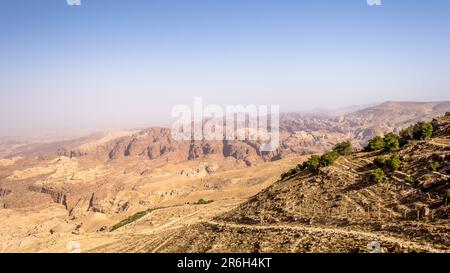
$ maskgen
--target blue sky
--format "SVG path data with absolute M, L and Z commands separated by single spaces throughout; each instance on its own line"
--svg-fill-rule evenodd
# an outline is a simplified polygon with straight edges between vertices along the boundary
M 391 100 L 450 100 L 450 0 L 383 0 L 381 6 L 368 6 L 365 0 L 81 0 L 81 6 L 68 6 L 65 0 L 4 0 L 0 5 L 0 135 L 59 134 L 71 134 L 106 129 L 124 128 L 167 124 L 170 120 L 170 109 L 176 104 L 192 104 L 194 96 L 202 96 L 206 104 L 279 104 L 282 111 L 306 110 L 316 108 L 333 108 Z

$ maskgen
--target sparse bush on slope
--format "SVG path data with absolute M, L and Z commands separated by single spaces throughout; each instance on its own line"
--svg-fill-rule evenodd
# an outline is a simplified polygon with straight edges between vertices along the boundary
M 346 141 L 339 143 L 334 146 L 333 151 L 335 151 L 340 155 L 348 155 L 352 153 L 352 146 L 350 141 Z
M 157 208 L 146 209 L 148 210 L 138 212 L 127 218 L 114 225 L 110 230 L 110 232 L 114 231 L 122 227 L 138 220 L 143 217 L 149 213 L 159 209 L 163 209 L 165 207 L 155 207 Z
M 391 132 L 391 133 L 386 134 L 384 137 L 385 146 L 384 147 L 385 152 L 391 153 L 396 152 L 398 151 L 400 146 L 399 143 L 399 139 L 397 135 Z
M 365 150 L 369 152 L 384 149 L 385 145 L 384 139 L 382 137 L 378 136 L 377 136 L 370 140 L 369 140 L 368 144 L 365 148 Z
M 294 168 L 286 172 L 281 174 L 280 179 L 284 180 L 301 172 L 302 171 L 306 171 L 306 170 L 314 172 L 317 172 L 320 168 L 321 167 L 325 167 L 331 165 L 339 158 L 340 154 L 336 151 L 333 151 L 326 153 L 321 156 L 316 155 L 312 155 L 309 159 L 301 164 L 298 165 Z
M 405 182 L 409 183 L 410 184 L 414 184 L 415 182 L 414 178 L 410 176 L 409 176 L 405 178 Z
M 326 153 L 321 156 L 320 161 L 320 165 L 321 167 L 325 167 L 333 164 L 339 157 L 339 153 L 335 151 L 331 151 L 331 152 Z
M 371 172 L 369 177 L 370 181 L 374 182 L 379 183 L 383 182 L 385 178 L 385 174 L 384 174 L 383 170 L 378 168 Z
M 441 166 L 439 162 L 435 161 L 431 161 L 429 164 L 428 169 L 432 171 L 437 171 Z
M 147 210 L 145 211 L 138 212 L 127 218 L 114 225 L 110 230 L 111 232 L 120 228 L 133 222 L 134 222 L 143 217 L 150 212 Z
M 400 132 L 400 143 L 402 146 L 408 143 L 408 141 L 413 140 L 425 140 L 430 139 L 433 133 L 433 127 L 432 123 L 426 122 L 419 122 L 413 125 L 412 125 L 405 129 Z
M 214 202 L 214 200 L 209 200 L 199 199 L 198 201 L 193 204 L 198 205 L 203 205 L 208 204 Z
M 401 162 L 397 154 L 395 154 L 389 157 L 383 156 L 376 157 L 373 162 L 374 165 L 386 172 L 388 171 L 392 172 L 399 169 L 401 164 Z
M 431 123 L 427 122 L 418 122 L 413 128 L 413 135 L 414 139 L 419 140 L 426 140 L 431 138 L 433 131 L 433 127 Z

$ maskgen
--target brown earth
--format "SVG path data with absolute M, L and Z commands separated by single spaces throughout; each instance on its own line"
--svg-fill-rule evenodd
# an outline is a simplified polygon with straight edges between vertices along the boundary
M 386 103 L 381 105 L 338 116 L 314 116 L 290 114 L 282 117 L 281 146 L 275 153 L 261 154 L 254 142 L 220 141 L 178 142 L 172 140 L 168 129 L 159 128 L 99 134 L 72 141 L 21 146 L 15 149 L 14 155 L 0 160 L 0 248 L 0 252 L 64 252 L 68 241 L 80 241 L 83 251 L 102 252 L 175 252 L 184 251 L 237 252 L 274 251 L 284 252 L 365 251 L 368 241 L 380 241 L 385 251 L 439 251 L 448 246 L 448 207 L 443 203 L 442 194 L 448 187 L 448 159 L 449 141 L 448 116 L 434 120 L 436 131 L 432 140 L 412 143 L 401 150 L 402 168 L 381 185 L 368 182 L 368 173 L 373 167 L 370 163 L 377 154 L 360 152 L 340 159 L 334 165 L 324 169 L 318 174 L 305 173 L 288 180 L 275 182 L 281 173 L 305 159 L 304 154 L 323 152 L 342 140 L 351 139 L 357 148 L 376 134 L 399 129 L 421 119 L 430 120 L 433 114 L 450 109 L 450 103 Z M 140 219 L 111 232 L 111 227 L 133 214 L 149 209 L 155 209 Z M 428 171 L 426 167 L 430 160 L 441 162 L 441 168 L 435 172 Z M 417 182 L 414 186 L 404 182 L 406 176 L 412 176 Z M 194 204 L 200 199 L 215 201 L 207 204 Z

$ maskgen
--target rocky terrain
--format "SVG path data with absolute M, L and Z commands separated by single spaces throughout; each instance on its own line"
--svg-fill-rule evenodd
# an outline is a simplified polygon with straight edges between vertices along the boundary
M 303 171 L 286 180 L 280 180 L 236 208 L 212 219 L 175 233 L 172 238 L 160 251 L 177 252 L 357 252 L 369 252 L 368 243 L 372 241 L 380 242 L 383 252 L 450 252 L 450 207 L 448 203 L 450 184 L 450 113 L 433 121 L 434 133 L 430 140 L 410 142 L 399 151 L 401 167 L 388 176 L 383 183 L 370 182 L 369 175 L 374 168 L 372 161 L 383 151 L 367 152 L 358 152 L 340 158 L 333 165 L 321 168 L 319 172 Z M 429 170 L 430 162 L 439 162 L 438 170 Z
M 102 161 L 135 158 L 150 160 L 162 158 L 168 162 L 175 163 L 193 160 L 213 155 L 225 158 L 231 157 L 248 166 L 252 166 L 264 162 L 279 160 L 293 154 L 300 155 L 319 153 L 332 148 L 334 144 L 344 139 L 351 139 L 356 147 L 363 145 L 371 138 L 377 135 L 392 131 L 397 132 L 407 126 L 420 120 L 429 121 L 434 117 L 443 114 L 450 106 L 450 102 L 431 102 L 427 103 L 413 102 L 388 102 L 349 113 L 341 113 L 337 115 L 321 114 L 283 114 L 280 118 L 280 148 L 273 152 L 268 153 L 260 152 L 258 143 L 250 141 L 174 141 L 169 128 L 152 128 L 141 130 L 94 134 L 80 139 L 41 144 L 32 144 L 1 150 L 2 154 L 9 152 L 9 157 L 19 156 L 51 158 L 55 156 L 78 157 L 85 157 Z
M 363 251 L 368 240 L 383 235 L 388 251 L 436 251 L 448 245 L 448 209 L 442 202 L 442 192 L 448 185 L 446 169 L 430 173 L 422 168 L 430 158 L 448 163 L 448 117 L 434 120 L 436 131 L 432 140 L 410 144 L 401 151 L 403 166 L 388 182 L 379 185 L 367 183 L 367 173 L 372 170 L 371 162 L 376 154 L 360 152 L 340 159 L 332 166 L 323 169 L 319 175 L 305 173 L 288 180 L 276 182 L 282 172 L 303 161 L 309 154 L 324 152 L 343 140 L 350 139 L 356 148 L 363 147 L 371 137 L 391 131 L 396 132 L 419 120 L 428 120 L 450 109 L 450 103 L 396 103 L 390 102 L 337 116 L 296 114 L 284 114 L 281 119 L 281 146 L 276 152 L 260 153 L 255 143 L 243 141 L 173 141 L 168 128 L 153 128 L 96 134 L 75 140 L 8 147 L 8 156 L 0 160 L 0 218 L 4 224 L 0 227 L 0 252 L 64 252 L 68 241 L 81 241 L 85 251 L 101 252 L 106 251 L 215 251 Z M 416 185 L 404 184 L 405 176 L 411 176 L 421 184 Z M 114 231 L 112 227 L 129 218 L 134 220 Z M 399 231 L 417 239 L 399 241 Z

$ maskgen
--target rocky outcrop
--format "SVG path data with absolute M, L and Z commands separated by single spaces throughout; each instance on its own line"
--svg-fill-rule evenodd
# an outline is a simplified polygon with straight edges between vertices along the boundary
M 450 134 L 450 112 L 446 112 L 446 113 L 444 116 L 435 118 L 432 122 L 433 128 L 433 136 L 437 137 L 442 136 L 449 136 Z
M 4 197 L 10 194 L 11 193 L 13 192 L 9 189 L 6 189 L 0 188 L 0 198 L 3 197 Z
M 68 207 L 67 198 L 67 194 L 62 191 L 51 188 L 52 187 L 38 186 L 33 185 L 28 188 L 31 191 L 50 195 L 50 196 L 55 203 L 63 205 L 66 209 L 70 209 Z

